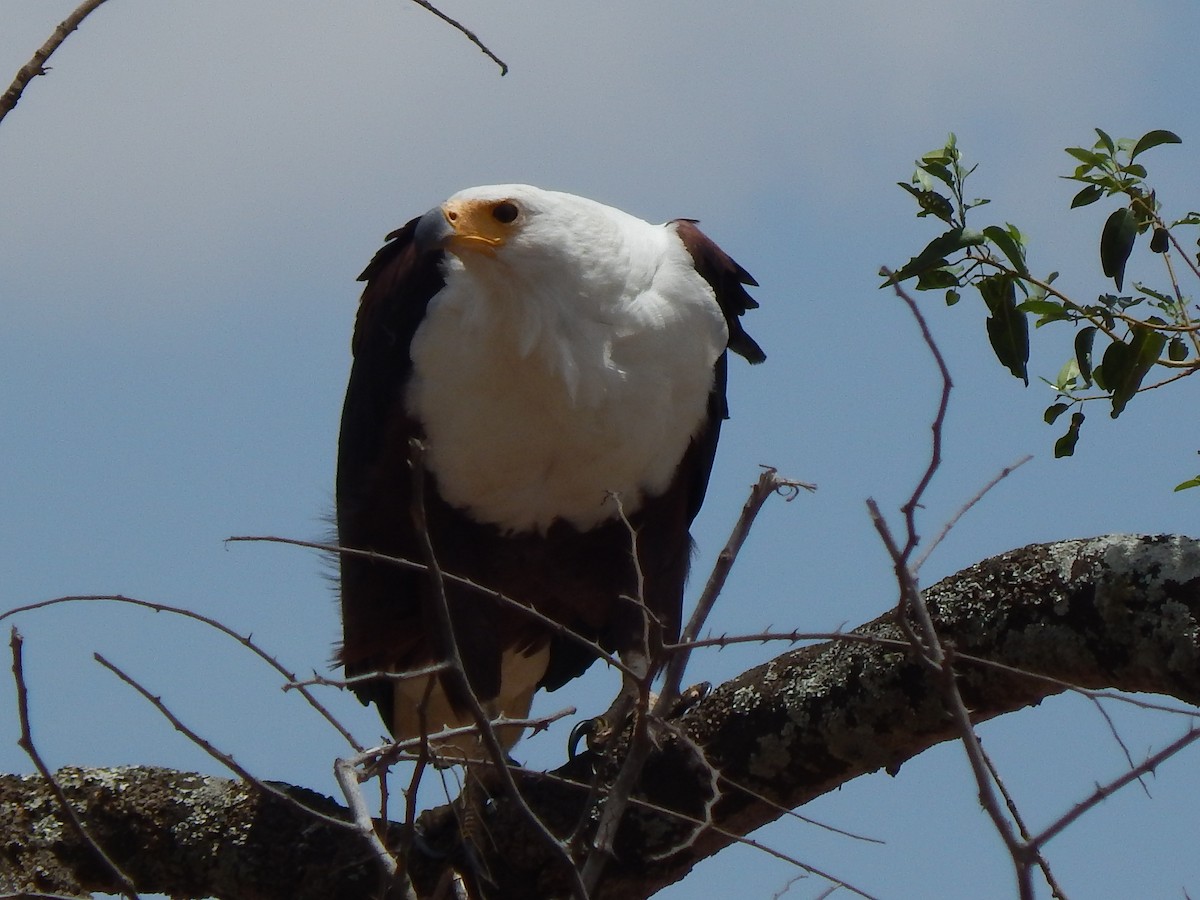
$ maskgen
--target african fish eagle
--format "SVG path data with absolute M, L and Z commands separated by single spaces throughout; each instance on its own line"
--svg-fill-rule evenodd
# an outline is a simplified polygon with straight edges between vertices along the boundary
M 689 528 L 703 500 L 726 407 L 727 348 L 756 364 L 766 357 L 738 320 L 755 302 L 743 287 L 757 282 L 688 219 L 654 225 L 608 206 L 574 195 L 511 184 L 466 189 L 391 234 L 359 278 L 366 283 L 356 318 L 352 366 L 341 423 L 337 477 L 337 527 L 340 546 L 424 563 L 427 537 L 440 570 L 512 598 L 646 671 L 652 661 L 638 658 L 649 620 L 654 644 L 676 640 L 691 546 Z M 446 578 L 441 583 L 468 683 L 489 715 L 525 718 L 537 688 L 556 689 L 591 666 L 594 652 L 479 590 Z M 427 573 L 361 555 L 340 555 L 343 638 L 339 656 L 348 676 L 414 670 L 439 662 L 426 592 L 439 589 Z M 363 703 L 374 702 L 396 740 L 476 723 L 445 676 L 361 681 L 354 687 Z M 422 441 L 424 527 L 415 523 L 410 440 Z M 442 757 L 481 758 L 478 740 L 461 738 L 435 744 Z M 516 742 L 519 728 L 499 735 L 505 750 Z M 648 616 L 629 597 L 644 598 Z

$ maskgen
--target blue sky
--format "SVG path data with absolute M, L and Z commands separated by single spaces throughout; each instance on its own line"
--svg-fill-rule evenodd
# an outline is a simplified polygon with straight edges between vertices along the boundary
M 325 538 L 358 274 L 388 231 L 464 186 L 517 180 L 584 194 L 653 220 L 692 216 L 760 281 L 758 309 L 745 322 L 771 357 L 763 367 L 732 364 L 731 410 L 708 500 L 697 526 L 696 590 L 762 463 L 821 486 L 817 494 L 766 509 L 710 623 L 716 632 L 849 627 L 878 615 L 894 598 L 887 559 L 864 513 L 867 496 L 892 511 L 906 498 L 925 463 L 937 375 L 907 312 L 876 285 L 879 266 L 901 264 L 935 233 L 895 183 L 951 129 L 978 169 L 973 192 L 993 199 L 978 221 L 1017 222 L 1032 238 L 1031 265 L 1086 298 L 1105 289 L 1094 249 L 1108 205 L 1070 212 L 1067 146 L 1091 142 L 1095 125 L 1122 137 L 1168 127 L 1186 141 L 1145 158 L 1170 214 L 1194 208 L 1200 129 L 1193 90 L 1200 7 L 1184 2 L 847 2 L 842 4 L 673 2 L 446 4 L 513 67 L 506 78 L 462 37 L 417 8 L 400 2 L 108 2 L 68 42 L 0 128 L 0 586 L 0 609 L 71 593 L 119 593 L 195 609 L 249 633 L 297 671 L 324 670 L 339 627 L 327 567 L 310 552 L 272 545 L 224 545 L 235 533 Z M 921 519 L 930 536 L 991 476 L 1027 452 L 1036 456 L 963 519 L 925 567 L 926 582 L 1023 543 L 1117 531 L 1195 532 L 1197 494 L 1169 490 L 1197 472 L 1194 384 L 1137 400 L 1115 424 L 1093 410 L 1074 460 L 1052 460 L 1053 431 L 1040 422 L 1050 389 L 1022 388 L 991 359 L 976 297 L 953 309 L 922 300 L 956 382 L 942 467 Z M 258 774 L 332 793 L 338 737 L 248 653 L 190 622 L 110 605 L 78 605 L 21 616 L 37 741 L 51 764 L 153 763 L 219 773 L 218 767 L 90 658 L 98 650 L 139 678 L 189 724 Z M 871 846 L 786 821 L 757 837 L 885 898 L 1014 895 L 1008 858 L 978 805 L 962 749 L 950 744 L 816 801 L 804 813 L 887 841 Z M 1050 844 L 1049 857 L 1068 895 L 1096 898 L 1200 894 L 1200 858 L 1193 852 L 1200 798 L 1194 747 L 1139 789 L 1130 787 Z M 1089 703 L 1059 698 L 980 730 L 1033 826 L 1046 823 L 1124 767 L 1122 753 Z M 734 849 L 705 864 L 663 897 L 772 897 L 795 873 L 754 850 Z M 74 2 L 7 0 L 0 15 L 0 71 L 16 72 Z M 1115 706 L 1111 710 L 1136 757 L 1179 735 L 1179 721 Z M 719 682 L 783 649 L 748 647 L 695 655 L 690 675 Z M 540 701 L 538 709 L 602 710 L 616 687 L 599 671 Z M 12 692 L 0 689 L 0 769 L 23 772 Z M 562 756 L 567 725 L 519 746 L 529 765 L 551 765 Z M 333 693 L 325 698 L 365 741 L 381 732 L 375 713 Z M 1044 334 L 1035 349 L 1034 371 L 1051 376 L 1066 357 L 1069 337 Z M 1136 277 L 1162 281 L 1148 253 L 1130 262 Z M 817 896 L 820 886 L 802 880 L 786 896 Z

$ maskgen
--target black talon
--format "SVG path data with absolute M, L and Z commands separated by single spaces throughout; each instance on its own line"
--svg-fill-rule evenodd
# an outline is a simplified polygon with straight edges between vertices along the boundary
M 578 746 L 581 739 L 586 740 L 588 753 L 591 751 L 591 736 L 596 732 L 596 719 L 586 719 L 575 724 L 570 733 L 568 743 L 568 759 L 573 760 L 579 757 Z
M 694 684 L 681 692 L 669 715 L 669 718 L 676 718 L 682 715 L 708 696 L 712 689 L 711 683 L 706 681 Z

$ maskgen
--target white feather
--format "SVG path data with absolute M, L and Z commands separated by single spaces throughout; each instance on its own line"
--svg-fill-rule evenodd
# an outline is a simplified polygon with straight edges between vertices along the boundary
M 412 343 L 413 375 L 406 403 L 424 425 L 428 440 L 427 462 L 445 499 L 511 532 L 546 528 L 558 517 L 584 530 L 616 514 L 610 494 L 619 494 L 627 513 L 667 488 L 691 438 L 705 419 L 715 363 L 727 344 L 727 326 L 709 284 L 700 276 L 673 226 L 652 225 L 615 209 L 582 198 L 520 185 L 502 185 L 464 191 L 452 199 L 512 199 L 523 211 L 511 238 L 491 257 L 467 251 L 446 260 L 444 289 L 432 300 Z

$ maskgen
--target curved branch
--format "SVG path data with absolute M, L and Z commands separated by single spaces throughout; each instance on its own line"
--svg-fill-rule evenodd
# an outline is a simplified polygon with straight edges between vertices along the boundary
M 648 760 L 642 784 L 645 801 L 692 817 L 686 822 L 645 808 L 630 810 L 596 897 L 643 898 L 683 876 L 697 863 L 759 826 L 861 774 L 897 766 L 936 743 L 960 736 L 945 710 L 937 677 L 894 643 L 902 637 L 892 612 L 855 630 L 858 640 L 823 643 L 789 652 L 724 684 L 677 722 L 687 739 L 665 736 Z M 959 687 L 977 722 L 1014 711 L 1075 685 L 1163 694 L 1200 704 L 1200 541 L 1182 537 L 1109 536 L 1026 547 L 986 560 L 923 592 L 942 641 L 958 656 Z M 57 777 L 94 837 L 143 889 L 180 896 L 295 897 L 367 897 L 378 883 L 377 866 L 360 836 L 314 822 L 238 783 L 153 769 L 65 771 Z M 0 846 L 18 847 L 17 856 L 0 856 L 0 889 L 68 893 L 113 889 L 59 822 L 40 778 L 0 777 Z M 489 812 L 485 865 L 495 884 L 488 897 L 559 896 L 568 891 L 560 868 L 552 864 L 545 843 L 531 838 L 527 816 L 503 796 Z M 516 770 L 524 800 L 555 834 L 569 834 L 586 810 L 592 775 L 589 758 L 580 756 L 550 778 Z M 413 853 L 408 870 L 420 894 L 428 893 L 448 863 Z M 712 766 L 721 774 L 723 794 L 710 811 L 712 826 L 688 842 L 711 799 Z M 454 827 L 444 809 L 424 815 L 425 845 L 437 846 L 439 822 Z M 61 881 L 33 880 L 38 871 L 61 873 Z

